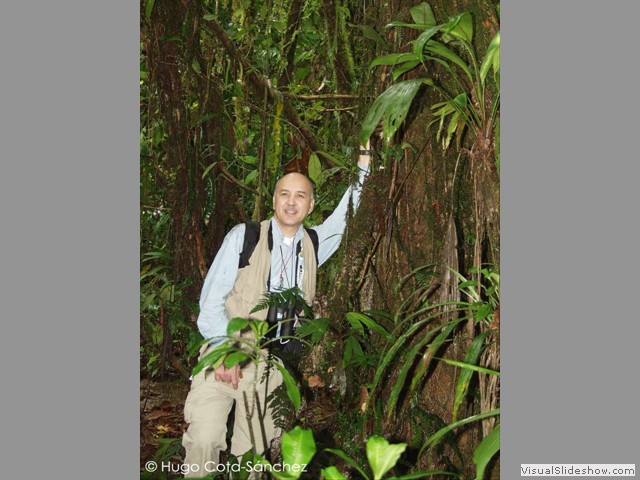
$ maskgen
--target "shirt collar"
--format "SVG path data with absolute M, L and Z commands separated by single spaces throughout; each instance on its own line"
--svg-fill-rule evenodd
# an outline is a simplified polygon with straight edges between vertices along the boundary
M 271 219 L 272 231 L 274 242 L 282 243 L 285 236 L 282 232 L 277 221 L 272 217 Z M 301 224 L 294 237 L 294 241 L 297 242 L 302 239 L 304 230 L 304 228 Z

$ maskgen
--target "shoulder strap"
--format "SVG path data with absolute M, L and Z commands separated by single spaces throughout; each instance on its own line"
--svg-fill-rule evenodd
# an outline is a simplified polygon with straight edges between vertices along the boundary
M 245 222 L 245 233 L 243 243 L 243 248 L 240 254 L 238 268 L 244 268 L 249 264 L 249 260 L 259 240 L 261 229 L 261 222 L 256 221 Z M 270 224 L 268 232 L 268 246 L 270 252 L 273 246 L 272 231 L 272 227 Z
M 249 264 L 249 260 L 260 237 L 260 222 L 254 221 L 245 223 L 245 233 L 243 243 L 243 248 L 240 254 L 238 268 L 243 268 Z M 316 264 L 318 264 L 318 257 L 319 241 L 317 232 L 311 228 L 304 227 L 312 242 L 314 248 L 316 260 Z M 272 250 L 273 245 L 272 232 L 272 226 L 270 225 L 269 229 L 268 246 L 269 250 Z
M 248 265 L 251 256 L 260 237 L 260 223 L 256 221 L 251 221 L 246 223 L 245 224 L 245 231 L 243 244 L 243 248 L 240 254 L 238 268 L 242 268 Z
M 304 227 L 312 242 L 314 249 L 316 260 L 316 266 L 319 262 L 318 256 L 319 242 L 318 235 L 316 231 L 314 229 L 310 228 Z

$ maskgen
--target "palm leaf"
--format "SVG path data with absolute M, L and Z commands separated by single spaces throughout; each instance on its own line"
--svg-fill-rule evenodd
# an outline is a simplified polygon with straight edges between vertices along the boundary
M 420 87 L 424 82 L 424 79 L 414 79 L 400 82 L 391 86 L 375 100 L 363 121 L 360 140 L 364 144 L 371 136 L 381 119 L 383 119 L 383 135 L 388 143 L 398 129 L 407 115 L 414 98 Z

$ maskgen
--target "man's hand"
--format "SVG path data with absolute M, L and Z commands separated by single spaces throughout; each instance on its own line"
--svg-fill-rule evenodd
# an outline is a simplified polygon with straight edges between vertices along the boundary
M 372 155 L 370 139 L 366 143 L 363 147 L 361 144 L 358 159 L 358 167 L 364 170 L 369 170 L 370 163 Z
M 225 383 L 231 383 L 234 389 L 238 389 L 238 382 L 239 378 L 242 378 L 242 374 L 240 370 L 238 365 L 234 365 L 234 366 L 228 369 L 222 364 L 216 368 L 215 373 L 215 381 L 221 381 Z
M 370 164 L 373 153 L 371 149 L 371 141 L 372 140 L 368 139 L 365 145 L 360 145 L 360 151 L 358 159 L 358 165 L 361 169 L 369 171 L 370 167 Z M 381 139 L 383 138 L 383 128 L 380 122 L 375 129 L 372 136 L 376 136 Z

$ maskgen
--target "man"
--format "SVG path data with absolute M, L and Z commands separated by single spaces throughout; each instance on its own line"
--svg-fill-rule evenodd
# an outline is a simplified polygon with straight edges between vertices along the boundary
M 200 352 L 200 358 L 225 340 L 229 319 L 239 317 L 265 320 L 267 311 L 251 312 L 268 291 L 276 291 L 299 287 L 306 302 L 311 305 L 316 289 L 316 268 L 324 263 L 338 249 L 346 223 L 346 215 L 350 197 L 354 208 L 358 207 L 362 183 L 369 168 L 370 150 L 361 150 L 358 162 L 360 179 L 348 188 L 336 209 L 322 224 L 312 228 L 317 234 L 317 260 L 313 242 L 303 226 L 304 219 L 314 210 L 313 185 L 307 177 L 299 173 L 289 173 L 278 180 L 273 197 L 273 219 L 261 222 L 259 238 L 247 265 L 239 268 L 239 258 L 242 251 L 246 228 L 245 224 L 236 225 L 227 235 L 206 277 L 201 294 L 198 327 L 203 337 L 211 340 Z M 255 446 L 257 454 L 264 452 L 279 433 L 269 409 L 263 419 L 256 410 L 264 410 L 267 396 L 283 382 L 279 369 L 270 369 L 268 376 L 263 375 L 266 362 L 260 361 L 257 368 L 253 362 L 241 367 L 237 365 L 227 369 L 222 363 L 214 371 L 205 369 L 194 376 L 184 409 L 185 420 L 190 424 L 181 441 L 185 449 L 185 477 L 195 478 L 207 476 L 218 462 L 220 451 L 226 450 L 226 428 L 228 415 L 235 401 L 235 417 L 230 452 L 238 458 Z

